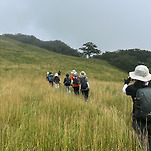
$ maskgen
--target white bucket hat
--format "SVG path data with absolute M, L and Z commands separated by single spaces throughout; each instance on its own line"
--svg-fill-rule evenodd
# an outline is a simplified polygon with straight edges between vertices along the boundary
M 58 73 L 55 73 L 55 76 L 58 76 Z
M 144 65 L 138 65 L 135 69 L 135 71 L 131 72 L 129 72 L 129 76 L 133 79 L 142 81 L 146 82 L 151 80 L 151 74 L 149 73 L 149 69 Z
M 86 76 L 86 73 L 83 71 L 81 71 L 80 74 L 80 76 Z
M 75 74 L 76 72 L 77 71 L 73 70 L 72 69 L 71 74 Z

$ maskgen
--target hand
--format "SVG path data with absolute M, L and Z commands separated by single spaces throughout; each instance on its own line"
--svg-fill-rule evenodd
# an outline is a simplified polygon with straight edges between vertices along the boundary
M 131 80 L 131 77 L 127 78 L 129 79 L 124 79 L 124 84 L 129 84 Z

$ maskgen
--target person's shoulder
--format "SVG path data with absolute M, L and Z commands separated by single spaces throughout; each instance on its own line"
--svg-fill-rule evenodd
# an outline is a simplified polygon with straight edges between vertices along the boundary
M 148 87 L 151 87 L 151 83 L 149 81 Z
M 137 96 L 136 95 L 136 91 L 137 93 L 138 88 L 135 87 L 134 84 L 130 84 L 132 85 L 128 85 L 128 87 L 126 89 L 126 93 L 127 95 L 131 95 L 133 97 Z
M 130 91 L 128 92 L 132 91 L 136 91 L 138 88 L 135 87 L 134 84 L 130 84 L 132 85 L 128 85 L 128 87 L 126 89 L 127 92 Z
M 88 78 L 87 77 L 83 77 L 84 80 L 87 81 L 88 81 Z
M 135 88 L 134 84 L 130 84 L 130 86 L 129 84 L 127 88 Z

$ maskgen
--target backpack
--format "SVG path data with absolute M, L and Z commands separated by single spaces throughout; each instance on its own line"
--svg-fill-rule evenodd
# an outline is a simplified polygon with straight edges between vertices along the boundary
M 79 76 L 78 75 L 74 75 L 73 78 L 73 84 L 79 84 L 80 83 Z
M 81 90 L 87 90 L 88 89 L 88 85 L 87 82 L 86 77 L 84 77 L 80 79 L 81 86 Z
M 136 107 L 136 114 L 135 116 L 143 120 L 151 121 L 151 87 L 145 87 L 147 88 L 142 88 L 137 90 L 136 95 L 136 103 L 135 101 Z
M 48 81 L 51 82 L 53 81 L 53 76 L 52 75 L 48 75 Z
M 65 85 L 66 86 L 70 86 L 71 84 L 71 79 L 70 78 L 66 78 Z
M 60 81 L 60 78 L 56 76 L 54 77 L 54 81 L 57 85 Z

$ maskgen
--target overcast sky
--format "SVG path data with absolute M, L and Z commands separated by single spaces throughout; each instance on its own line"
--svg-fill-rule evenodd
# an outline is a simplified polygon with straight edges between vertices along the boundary
M 70 46 L 70 47 L 78 49 L 86 42 L 92 42 L 96 44 L 100 50 L 105 51 L 113 51 L 121 49 L 139 48 L 140 49 L 151 50 L 151 0 L 0 0 L 0 34 L 10 33 L 13 34 L 21 33 L 24 34 L 33 35 L 41 40 L 60 40 Z

